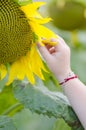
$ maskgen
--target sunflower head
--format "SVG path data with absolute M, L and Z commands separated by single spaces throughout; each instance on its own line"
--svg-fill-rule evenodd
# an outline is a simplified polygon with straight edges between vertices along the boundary
M 34 75 L 38 76 L 39 78 L 44 79 L 42 72 L 42 70 L 46 71 L 46 70 L 39 54 L 36 47 L 36 39 L 42 41 L 41 37 L 48 38 L 48 39 L 55 36 L 56 38 L 56 35 L 51 31 L 47 28 L 42 25 L 50 21 L 50 18 L 43 18 L 38 11 L 38 9 L 40 6 L 46 4 L 43 2 L 36 2 L 30 3 L 27 5 L 20 6 L 19 3 L 15 2 L 13 2 L 17 0 L 0 0 L 0 79 L 3 79 L 8 73 L 8 80 L 6 84 L 8 85 L 13 82 L 14 78 L 15 79 L 23 80 L 25 76 L 29 81 L 30 83 L 34 84 L 35 82 Z M 10 68 L 8 72 L 6 65 L 9 64 L 10 66 Z
M 0 0 L 0 7 L 1 5 L 0 14 L 0 64 L 11 63 L 12 63 L 17 60 L 22 56 L 25 56 L 30 48 L 31 47 L 32 39 L 32 31 L 30 25 L 29 26 L 28 21 L 24 13 L 20 9 L 18 4 L 14 2 L 12 1 L 14 0 Z

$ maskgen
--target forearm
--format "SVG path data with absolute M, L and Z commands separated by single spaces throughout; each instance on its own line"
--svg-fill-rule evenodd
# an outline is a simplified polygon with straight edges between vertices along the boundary
M 69 80 L 68 82 L 64 83 L 65 85 L 62 86 L 63 89 L 71 104 L 73 108 L 81 122 L 85 129 L 86 129 L 86 87 L 80 80 L 75 77 L 73 76 L 76 74 L 72 74 L 72 78 L 74 77 L 74 79 L 70 80 L 69 81 L 70 74 L 72 72 L 70 66 L 70 49 L 67 45 L 62 38 L 58 37 L 57 39 L 53 39 L 49 40 L 52 42 L 53 41 L 57 43 L 55 46 L 51 46 L 47 44 L 47 41 L 46 44 L 44 46 L 40 46 L 40 44 L 38 44 L 39 51 L 40 51 L 48 66 L 52 73 L 55 75 L 59 82 L 65 82 L 65 80 Z
M 72 106 L 78 117 L 85 129 L 86 129 L 86 86 L 78 79 L 74 79 L 72 80 L 71 80 L 65 83 L 66 84 L 62 86 L 64 92 L 68 98 Z

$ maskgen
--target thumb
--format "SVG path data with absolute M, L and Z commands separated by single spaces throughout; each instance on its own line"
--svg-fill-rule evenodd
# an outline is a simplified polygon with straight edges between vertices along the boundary
M 37 46 L 39 51 L 45 60 L 48 61 L 50 58 L 51 60 L 51 55 L 45 46 L 46 45 L 43 46 L 39 44 L 41 43 L 37 43 Z

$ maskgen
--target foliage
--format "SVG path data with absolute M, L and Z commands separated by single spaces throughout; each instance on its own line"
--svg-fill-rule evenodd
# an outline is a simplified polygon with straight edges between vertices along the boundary
M 0 116 L 0 130 L 16 130 L 16 128 L 12 121 L 12 119 L 6 116 Z
M 67 99 L 66 98 L 62 93 L 59 92 L 55 93 L 57 92 L 52 92 L 50 91 L 41 84 L 38 86 L 34 85 L 33 87 L 31 84 L 16 83 L 14 91 L 15 98 L 19 100 L 21 104 L 23 104 L 25 108 L 29 108 L 32 112 L 37 112 L 35 113 L 41 114 L 48 115 L 46 116 L 52 117 L 52 116 L 56 118 L 63 118 L 68 124 L 69 125 L 74 129 L 81 127 L 81 125 L 78 119 L 75 115 L 75 114 L 70 106 L 70 104 L 69 104 Z M 82 127 L 81 130 L 83 129 Z
M 25 81 L 24 82 L 16 81 L 13 84 L 13 86 L 8 86 L 10 87 L 6 88 L 5 87 L 3 91 L 7 92 L 6 91 L 7 88 L 9 93 L 13 91 L 14 95 L 16 99 L 15 101 L 14 98 L 11 94 L 11 97 L 8 98 L 12 100 L 13 100 L 14 103 L 10 103 L 12 102 L 9 100 L 9 105 L 7 101 L 7 104 L 4 109 L 5 109 L 5 112 L 2 112 L 2 115 L 0 119 L 1 127 L 3 126 L 3 129 L 4 130 L 5 128 L 11 130 L 11 128 L 12 126 L 14 130 L 17 128 L 18 129 L 20 129 L 22 118 L 22 117 L 20 122 L 16 121 L 18 120 L 20 116 L 22 116 L 22 111 L 24 115 L 24 112 L 23 108 L 24 109 L 27 109 L 27 112 L 25 112 L 26 113 L 28 114 L 28 109 L 32 111 L 32 113 L 43 114 L 44 116 L 42 117 L 46 119 L 46 116 L 48 116 L 48 118 L 53 125 L 52 127 L 53 127 L 55 122 L 57 122 L 56 119 L 64 119 L 61 121 L 59 120 L 58 124 L 59 123 L 58 127 L 62 122 L 64 123 L 64 127 L 68 127 L 69 130 L 68 124 L 72 129 L 75 130 L 83 130 L 79 121 L 77 117 L 71 107 L 66 97 L 60 92 L 53 92 L 47 89 L 39 79 L 37 84 L 33 86 Z M 25 119 L 30 120 L 31 120 L 29 116 L 28 117 L 28 119 L 25 115 Z M 20 111 L 18 115 L 15 115 L 16 111 L 17 112 Z M 2 102 L 4 98 L 2 98 L 6 95 L 3 95 L 1 100 Z M 9 115 L 13 117 L 8 117 L 4 115 Z M 68 125 L 66 125 L 63 121 L 63 120 L 67 123 Z M 18 103 L 19 100 L 20 103 Z M 6 97 L 5 100 L 7 99 Z M 32 130 L 34 129 L 33 127 Z M 38 85 L 39 83 L 39 87 Z M 8 93 L 6 94 L 8 95 Z M 16 101 L 17 99 L 18 101 Z M 3 125 L 2 124 L 3 121 Z M 24 125 L 23 123 L 22 125 Z M 27 130 L 27 128 L 25 129 Z M 53 129 L 55 129 L 54 127 Z M 41 118 L 41 115 L 40 116 Z M 14 124 L 16 125 L 13 125 Z M 63 127 L 62 128 L 63 130 Z M 9 95 L 10 96 L 10 94 Z
M 58 130 L 83 130 L 83 128 L 79 121 L 70 104 L 66 96 L 64 96 L 62 91 L 57 81 L 51 72 L 49 73 L 45 73 L 43 72 L 45 79 L 46 80 L 42 81 L 36 77 L 36 85 L 32 86 L 32 85 L 28 83 L 26 79 L 22 82 L 18 81 L 14 81 L 14 83 L 9 86 L 5 86 L 5 84 L 7 80 L 7 76 L 2 80 L 0 82 L 0 130 Z M 51 24 L 53 30 L 62 35 L 67 43 L 68 43 L 71 49 L 71 62 L 72 70 L 78 75 L 82 82 L 83 81 L 86 85 L 86 80 L 85 76 L 86 70 L 86 39 L 85 34 L 86 36 L 86 31 L 83 31 L 77 32 L 77 40 L 74 39 L 76 39 L 76 35 L 72 35 L 73 37 L 71 38 L 71 33 L 66 31 L 62 31 L 58 29 L 57 29 Z M 16 0 L 14 1 L 21 5 L 25 5 L 28 3 L 33 1 L 31 0 Z M 75 0 L 78 1 L 82 3 L 83 2 L 80 0 Z M 86 2 L 83 0 L 83 1 L 86 5 Z M 35 35 L 36 39 L 38 38 Z M 45 66 L 47 65 L 44 62 Z

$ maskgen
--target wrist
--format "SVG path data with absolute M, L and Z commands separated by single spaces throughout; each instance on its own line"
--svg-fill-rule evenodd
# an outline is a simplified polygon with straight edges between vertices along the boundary
M 60 82 L 62 82 L 65 78 L 70 77 L 68 76 L 72 74 L 73 76 L 74 72 L 70 69 L 65 72 L 59 75 L 56 75 L 57 80 Z
M 66 77 L 63 78 L 62 76 L 61 79 L 59 81 L 59 85 L 63 85 L 61 86 L 65 85 L 65 83 L 73 79 L 78 78 L 78 76 L 73 73 L 75 72 L 70 71 L 67 75 L 66 73 Z

